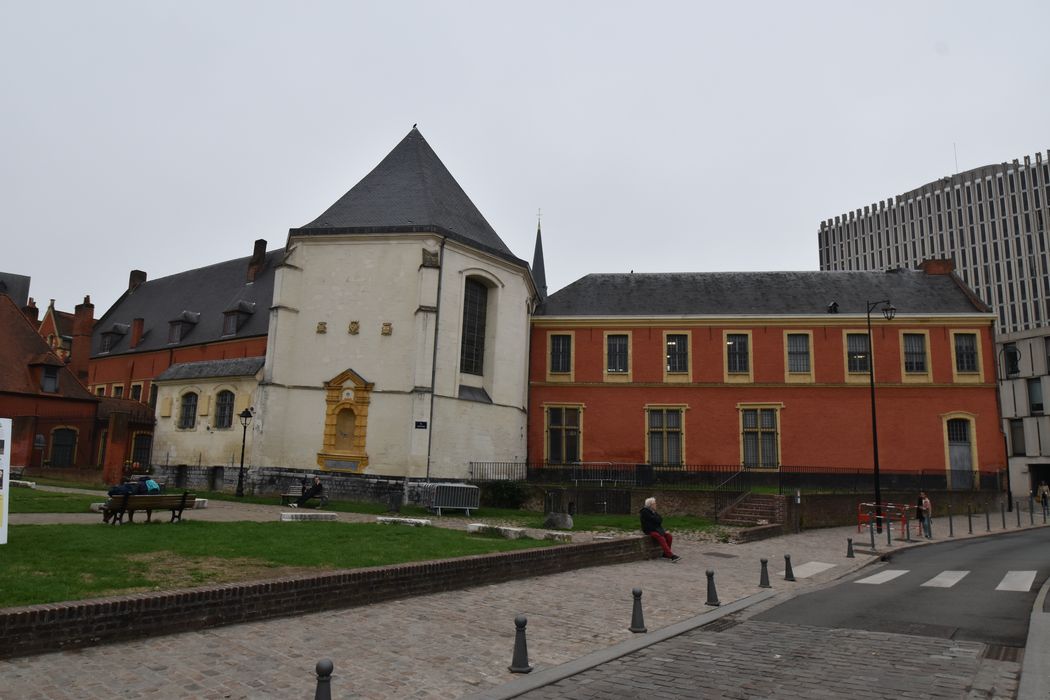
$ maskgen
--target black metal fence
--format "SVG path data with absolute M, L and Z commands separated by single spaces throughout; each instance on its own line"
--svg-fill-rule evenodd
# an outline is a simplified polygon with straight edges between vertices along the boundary
M 473 482 L 510 481 L 600 487 L 653 487 L 664 486 L 683 487 L 729 494 L 756 491 L 782 494 L 807 493 L 871 493 L 874 488 L 874 476 L 871 467 L 782 466 L 775 469 L 744 468 L 739 465 L 690 465 L 668 466 L 606 462 L 561 464 L 511 462 L 470 462 L 468 480 Z M 879 488 L 889 491 L 941 491 L 1002 490 L 1002 472 L 949 472 L 943 469 L 880 469 Z

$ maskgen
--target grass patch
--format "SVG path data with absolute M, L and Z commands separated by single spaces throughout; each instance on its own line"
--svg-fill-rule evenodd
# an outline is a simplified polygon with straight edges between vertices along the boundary
M 97 496 L 52 492 L 26 488 L 12 488 L 9 503 L 11 513 L 85 513 L 89 512 L 91 504 L 105 499 L 104 494 Z
M 0 559 L 0 607 L 14 606 L 281 576 L 294 573 L 395 564 L 531 548 L 553 544 L 534 540 L 511 540 L 476 537 L 457 530 L 330 522 L 262 523 L 246 522 L 219 523 L 188 521 L 177 524 L 159 523 L 112 527 L 100 525 L 12 525 Z

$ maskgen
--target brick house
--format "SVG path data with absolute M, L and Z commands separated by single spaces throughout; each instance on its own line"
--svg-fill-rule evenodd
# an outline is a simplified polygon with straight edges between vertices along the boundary
M 950 265 L 937 260 L 920 271 L 858 272 L 776 272 L 588 275 L 548 297 L 532 318 L 528 443 L 530 463 L 606 462 L 670 465 L 736 465 L 773 469 L 785 466 L 872 468 L 872 444 L 869 363 L 874 360 L 881 467 L 902 470 L 944 470 L 950 484 L 968 486 L 973 474 L 1003 468 L 1004 444 L 998 421 L 992 338 L 994 316 L 953 273 Z M 866 306 L 874 300 L 891 300 L 897 311 L 894 320 L 885 320 L 877 303 L 871 315 L 874 352 L 869 352 Z

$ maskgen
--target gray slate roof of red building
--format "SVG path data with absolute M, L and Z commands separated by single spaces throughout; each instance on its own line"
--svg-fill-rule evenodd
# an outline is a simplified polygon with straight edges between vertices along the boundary
M 750 272 L 589 274 L 550 295 L 537 312 L 539 316 L 644 316 L 710 315 L 722 316 L 827 314 L 830 303 L 837 303 L 838 314 L 866 314 L 865 302 L 889 299 L 899 314 L 963 314 L 988 313 L 987 307 L 973 297 L 954 274 L 929 274 L 914 270 L 895 270 L 883 272 Z M 872 317 L 882 315 L 877 309 Z
M 515 257 L 448 170 L 418 130 L 413 127 L 406 137 L 368 174 L 315 220 L 299 228 L 290 230 L 291 236 L 419 232 L 437 233 L 527 268 L 527 263 Z
M 247 282 L 247 272 L 252 256 L 239 258 L 145 282 L 124 294 L 95 324 L 92 335 L 92 357 L 144 352 L 204 343 L 266 335 L 273 294 L 275 268 L 284 258 L 284 248 L 266 252 L 263 266 L 252 283 Z M 231 309 L 250 308 L 254 303 L 254 313 L 244 315 L 235 335 L 223 335 L 224 312 Z M 170 322 L 177 319 L 192 320 L 198 314 L 197 323 L 188 323 L 179 343 L 168 343 Z M 144 319 L 143 335 L 137 347 L 131 349 L 131 327 L 135 317 Z M 102 334 L 114 331 L 112 347 L 108 353 L 101 353 Z

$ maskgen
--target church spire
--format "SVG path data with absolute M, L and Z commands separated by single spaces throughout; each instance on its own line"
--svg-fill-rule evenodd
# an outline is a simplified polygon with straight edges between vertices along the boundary
M 534 282 L 541 301 L 545 300 L 547 296 L 547 289 L 541 233 L 540 217 L 538 213 L 537 224 L 537 230 L 534 254 L 532 266 L 532 273 Z

